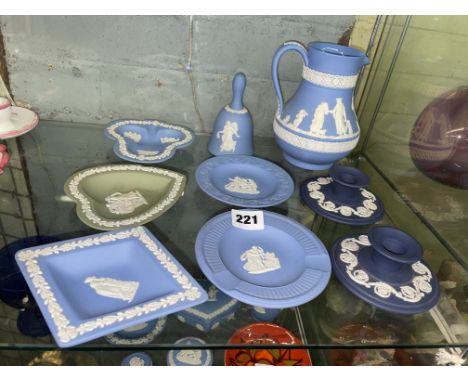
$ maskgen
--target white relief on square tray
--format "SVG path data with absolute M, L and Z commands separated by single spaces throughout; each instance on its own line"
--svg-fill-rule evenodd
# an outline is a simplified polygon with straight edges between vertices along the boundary
M 273 271 L 282 268 L 279 260 L 273 252 L 265 252 L 264 249 L 258 246 L 252 246 L 249 250 L 245 251 L 240 257 L 241 261 L 246 261 L 243 267 L 248 273 L 253 274 L 259 274 Z
M 92 287 L 96 292 L 98 294 L 102 296 L 123 300 L 129 303 L 132 301 L 137 291 L 139 286 L 139 282 L 133 281 L 124 281 L 111 278 L 103 278 L 91 276 L 86 278 L 84 282 Z

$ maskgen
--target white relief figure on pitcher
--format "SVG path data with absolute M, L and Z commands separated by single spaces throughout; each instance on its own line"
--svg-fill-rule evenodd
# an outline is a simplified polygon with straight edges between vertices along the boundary
M 218 132 L 216 136 L 222 141 L 220 148 L 221 152 L 227 151 L 228 152 L 234 152 L 236 147 L 237 142 L 234 139 L 234 137 L 240 138 L 238 131 L 238 124 L 235 122 L 227 121 L 224 126 L 223 130 Z
M 333 116 L 335 123 L 337 135 L 341 136 L 348 135 L 352 135 L 353 133 L 351 122 L 347 118 L 345 106 L 341 97 L 337 97 L 336 100 L 336 104 L 334 108 L 330 112 Z
M 327 130 L 323 129 L 323 128 L 325 121 L 325 117 L 330 113 L 329 106 L 327 102 L 321 102 L 316 108 L 314 112 L 314 115 L 310 126 L 310 130 L 309 132 L 314 135 L 325 135 Z
M 241 261 L 246 261 L 243 267 L 248 273 L 253 274 L 259 274 L 273 271 L 282 268 L 279 260 L 273 252 L 265 252 L 262 247 L 256 246 L 252 246 L 251 248 L 243 253 L 240 258 Z

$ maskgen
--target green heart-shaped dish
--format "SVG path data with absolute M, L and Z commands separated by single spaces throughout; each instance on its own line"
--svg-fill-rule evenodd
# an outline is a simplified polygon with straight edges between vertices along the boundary
M 186 176 L 170 170 L 154 167 L 138 165 L 105 165 L 90 168 L 76 172 L 65 183 L 64 188 L 65 192 L 77 205 L 76 210 L 78 216 L 82 222 L 91 227 L 100 230 L 111 230 L 125 227 L 141 225 L 155 219 L 172 207 L 183 194 L 186 182 Z

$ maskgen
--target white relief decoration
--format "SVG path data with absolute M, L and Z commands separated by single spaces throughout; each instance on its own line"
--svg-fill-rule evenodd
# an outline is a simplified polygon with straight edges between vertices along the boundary
M 127 281 L 119 280 L 111 278 L 104 278 L 100 277 L 90 276 L 85 279 L 84 282 L 94 289 L 96 293 L 102 296 L 116 299 L 120 299 L 128 302 L 129 303 L 132 301 L 139 287 L 139 282 L 133 281 Z
M 318 205 L 324 210 L 342 215 L 348 217 L 354 215 L 361 218 L 367 218 L 373 215 L 377 210 L 376 198 L 374 194 L 364 188 L 360 188 L 361 194 L 364 198 L 363 204 L 355 208 L 343 205 L 341 206 L 337 205 L 333 202 L 326 199 L 324 193 L 320 191 L 322 186 L 330 184 L 333 181 L 331 177 L 319 177 L 317 180 L 309 182 L 307 186 L 310 198 L 317 200 Z
M 139 150 L 141 149 L 137 150 L 138 155 L 146 157 L 153 156 L 154 156 L 158 155 L 159 151 L 155 150 L 154 151 L 144 150 Z
M 245 114 L 249 111 L 244 107 L 239 110 L 231 108 L 229 105 L 226 105 L 225 108 L 225 110 L 231 113 L 238 114 Z
M 232 192 L 246 194 L 259 194 L 260 192 L 257 187 L 258 187 L 256 183 L 253 179 L 248 178 L 244 178 L 237 176 L 233 178 L 229 178 L 229 182 L 224 186 L 225 189 Z
M 180 350 L 176 355 L 176 359 L 181 362 L 190 365 L 196 366 L 201 364 L 202 362 L 202 354 L 201 350 L 193 349 L 190 349 L 186 350 Z
M 211 320 L 214 318 L 219 316 L 224 313 L 228 311 L 236 305 L 239 303 L 236 299 L 231 299 L 228 303 L 224 305 L 212 312 L 208 313 L 203 312 L 201 311 L 196 308 L 188 308 L 184 311 L 186 312 L 203 319 L 206 320 Z M 178 316 L 179 320 L 183 322 L 185 322 L 185 318 L 183 316 L 179 315 Z
M 276 119 L 279 119 L 278 114 L 273 123 L 274 134 L 275 133 L 277 137 L 289 144 L 304 150 L 315 152 L 334 153 L 341 153 L 351 151 L 354 149 L 358 142 L 359 138 L 359 130 L 352 139 L 344 141 L 326 141 L 316 140 L 311 136 L 310 138 L 302 136 L 300 136 L 280 125 Z M 326 139 L 342 139 L 342 137 L 327 136 Z M 300 130 L 303 134 L 304 131 Z M 306 132 L 305 135 L 309 135 Z
M 308 130 L 300 128 L 300 126 L 303 121 L 308 115 L 307 111 L 303 109 L 299 110 L 293 122 L 290 122 L 290 116 L 286 115 L 283 119 L 277 114 L 277 118 L 283 125 L 292 130 L 311 137 L 335 139 L 354 138 L 359 135 L 359 128 L 357 132 L 353 132 L 351 121 L 347 117 L 345 106 L 341 97 L 336 97 L 336 103 L 333 109 L 330 109 L 328 102 L 320 102 L 316 107 Z M 336 130 L 336 135 L 327 134 L 326 128 L 324 130 L 325 118 L 329 115 L 333 116 Z
M 184 273 L 145 231 L 141 226 L 114 233 L 72 241 L 60 244 L 53 244 L 37 249 L 27 249 L 19 251 L 16 255 L 18 260 L 24 263 L 28 276 L 42 299 L 52 320 L 57 328 L 57 335 L 62 343 L 66 343 L 89 332 L 120 322 L 124 322 L 138 316 L 163 309 L 185 300 L 196 301 L 202 296 L 199 288 L 193 285 Z M 170 295 L 169 295 L 114 313 L 101 316 L 87 321 L 77 326 L 72 325 L 61 307 L 43 274 L 38 262 L 38 257 L 55 255 L 75 250 L 127 239 L 131 237 L 135 237 L 142 242 L 145 246 L 171 275 L 174 279 L 184 290 Z
M 265 252 L 262 247 L 256 246 L 252 246 L 249 250 L 245 251 L 240 257 L 240 261 L 246 261 L 243 267 L 248 273 L 253 274 L 259 274 L 273 271 L 282 268 L 279 260 L 273 252 Z
M 165 159 L 170 156 L 177 147 L 190 143 L 193 139 L 193 133 L 189 130 L 180 126 L 163 123 L 158 121 L 144 120 L 122 120 L 124 121 L 119 121 L 107 127 L 107 132 L 109 135 L 117 140 L 120 153 L 125 156 L 132 159 L 152 161 Z M 155 155 L 153 152 L 146 154 L 144 152 L 135 154 L 128 150 L 127 143 L 122 134 L 117 131 L 119 127 L 132 124 L 134 125 L 151 126 L 156 126 L 177 131 L 183 134 L 183 138 L 173 142 L 166 146 L 160 154 L 157 150 Z
M 266 309 L 262 307 L 254 306 L 254 310 L 258 313 L 262 314 L 266 314 Z
M 111 344 L 118 345 L 138 345 L 147 344 L 153 341 L 155 337 L 161 333 L 165 326 L 166 322 L 166 317 L 162 317 L 156 321 L 156 325 L 150 332 L 145 335 L 134 338 L 125 338 L 120 336 L 115 333 L 106 336 L 106 338 Z M 131 327 L 125 330 L 126 332 L 130 332 Z M 146 326 L 149 324 L 145 323 L 141 324 Z M 133 329 L 141 325 L 135 325 Z
M 235 312 L 234 312 L 228 316 L 227 319 L 228 321 L 236 319 L 235 318 Z
M 128 138 L 133 141 L 137 143 L 140 142 L 141 138 L 141 135 L 138 133 L 130 131 L 126 131 L 122 134 L 127 138 Z
M 391 285 L 381 281 L 376 281 L 363 270 L 359 268 L 359 262 L 356 254 L 362 246 L 370 246 L 370 243 L 366 235 L 362 235 L 357 238 L 346 238 L 341 243 L 341 252 L 339 256 L 340 260 L 346 265 L 346 273 L 354 282 L 367 288 L 372 288 L 374 293 L 380 297 L 385 299 L 393 296 L 409 303 L 417 303 L 427 294 L 433 291 L 430 283 L 432 278 L 432 274 L 428 268 L 420 262 L 412 263 L 412 268 L 415 274 L 410 283 L 397 288 Z
M 195 326 L 195 328 L 201 331 L 205 331 L 205 329 L 201 324 L 197 323 Z
M 217 301 L 217 295 L 219 291 L 214 285 L 211 285 L 208 290 L 208 301 Z
M 224 126 L 222 131 L 217 131 L 216 137 L 221 140 L 220 152 L 235 152 L 237 142 L 233 139 L 235 137 L 239 138 L 240 136 L 238 132 L 238 124 L 235 122 L 227 121 Z
M 110 195 L 105 198 L 106 206 L 109 210 L 111 212 L 115 214 L 126 214 L 131 213 L 139 207 L 148 204 L 148 203 L 141 193 L 137 190 L 135 191 L 131 191 L 127 193 L 116 192 Z
M 358 78 L 358 74 L 349 76 L 337 75 L 327 73 L 318 71 L 310 68 L 304 65 L 302 75 L 303 79 L 314 84 L 325 87 L 329 88 L 340 89 L 349 89 L 353 88 L 356 84 Z
M 179 138 L 173 137 L 162 137 L 160 140 L 162 144 L 169 143 L 178 142 L 179 140 Z
M 84 215 L 87 219 L 105 229 L 112 229 L 141 223 L 146 221 L 170 206 L 175 202 L 183 185 L 185 177 L 173 171 L 160 168 L 137 165 L 111 165 L 107 166 L 95 167 L 77 173 L 70 178 L 65 187 L 70 195 L 79 202 L 79 207 Z M 120 220 L 109 220 L 99 216 L 91 206 L 91 201 L 81 190 L 79 186 L 82 181 L 88 177 L 97 174 L 116 171 L 128 171 L 126 170 L 138 171 L 162 175 L 175 179 L 170 191 L 165 198 L 149 210 L 139 215 Z
M 212 325 L 211 330 L 213 330 L 220 326 L 220 322 L 216 322 L 216 323 Z
M 137 356 L 133 356 L 129 361 L 129 365 L 132 366 L 144 366 L 144 360 Z

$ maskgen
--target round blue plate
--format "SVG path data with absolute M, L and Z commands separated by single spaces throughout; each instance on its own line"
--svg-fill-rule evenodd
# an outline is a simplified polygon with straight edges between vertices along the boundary
M 267 308 L 286 308 L 301 305 L 317 297 L 327 285 L 331 274 L 331 263 L 326 249 L 319 239 L 310 231 L 295 221 L 285 216 L 264 210 L 264 230 L 247 230 L 232 227 L 230 212 L 221 214 L 213 218 L 204 225 L 197 236 L 195 250 L 198 263 L 207 278 L 223 292 L 240 301 L 252 305 Z
M 261 208 L 276 205 L 288 200 L 294 190 L 294 183 L 291 177 L 285 170 L 273 163 L 266 160 L 251 156 L 237 155 L 215 156 L 200 164 L 196 171 L 196 179 L 199 186 L 205 193 L 218 200 L 230 205 L 245 207 Z
M 129 355 L 122 360 L 121 366 L 152 366 L 152 360 L 150 356 L 146 353 L 140 352 L 136 352 L 138 353 L 133 353 Z
M 167 365 L 172 366 L 211 366 L 213 362 L 212 350 L 206 349 L 194 349 L 188 348 L 186 349 L 172 350 L 168 352 L 167 359 Z M 175 342 L 175 345 L 181 345 L 186 346 L 191 345 L 198 346 L 207 344 L 202 340 L 195 337 L 186 337 L 182 338 Z
M 385 266 L 379 266 L 380 269 L 375 269 L 375 262 L 369 259 L 369 252 L 372 248 L 368 236 L 355 234 L 339 238 L 333 246 L 331 253 L 332 262 L 334 273 L 343 285 L 353 294 L 370 304 L 387 311 L 402 314 L 416 314 L 424 312 L 432 308 L 438 302 L 440 291 L 437 279 L 425 261 L 420 260 L 412 264 L 409 268 L 411 274 L 402 281 L 402 270 L 385 269 Z M 375 226 L 381 229 L 386 227 Z
M 109 138 L 115 141 L 114 147 L 114 151 L 117 156 L 128 161 L 145 164 L 148 163 L 159 163 L 171 159 L 174 155 L 176 150 L 191 145 L 194 139 L 194 134 L 188 129 L 184 127 L 165 123 L 155 120 L 118 120 L 110 123 L 105 129 L 105 135 Z

